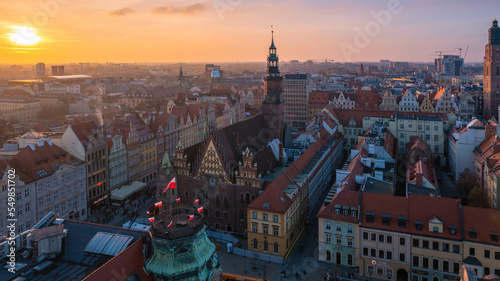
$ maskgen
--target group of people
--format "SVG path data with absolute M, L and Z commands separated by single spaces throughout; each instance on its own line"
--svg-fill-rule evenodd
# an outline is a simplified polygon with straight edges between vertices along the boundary
M 349 273 L 347 270 L 343 276 L 342 278 L 340 274 L 341 273 L 337 273 L 335 280 L 331 273 L 331 268 L 326 274 L 326 275 L 324 279 L 326 281 L 334 281 L 332 280 L 338 281 L 342 281 L 342 279 L 349 279 L 354 280 L 355 276 L 354 277 L 354 273 Z

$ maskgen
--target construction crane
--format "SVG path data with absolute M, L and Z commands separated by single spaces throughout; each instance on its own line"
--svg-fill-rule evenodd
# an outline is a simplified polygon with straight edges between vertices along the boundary
M 442 54 L 445 52 L 450 52 L 454 50 L 448 50 L 444 51 L 437 51 L 435 52 L 439 54 L 439 58 L 442 58 Z
M 327 69 L 327 63 L 330 62 L 334 62 L 334 60 L 328 60 L 328 59 L 326 56 L 324 60 L 325 64 L 325 69 Z M 322 61 L 324 59 L 310 59 L 313 60 L 318 60 Z
M 466 58 L 469 47 L 468 45 L 467 47 L 463 58 L 465 62 L 465 58 Z
M 461 51 L 464 49 L 462 48 L 454 48 L 459 50 L 459 57 L 461 57 Z

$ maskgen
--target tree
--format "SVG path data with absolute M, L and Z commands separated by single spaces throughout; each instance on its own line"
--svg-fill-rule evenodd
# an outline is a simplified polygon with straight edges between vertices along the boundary
M 472 190 L 476 187 L 481 188 L 480 182 L 478 177 L 475 173 L 471 173 L 469 169 L 465 169 L 463 173 L 460 173 L 459 178 L 456 184 L 456 189 L 459 195 L 462 199 L 462 202 L 465 206 L 467 203 L 467 199 Z
M 492 208 L 491 199 L 488 193 L 485 189 L 478 186 L 477 186 L 472 189 L 472 190 L 467 198 L 467 202 L 468 206 L 486 208 Z

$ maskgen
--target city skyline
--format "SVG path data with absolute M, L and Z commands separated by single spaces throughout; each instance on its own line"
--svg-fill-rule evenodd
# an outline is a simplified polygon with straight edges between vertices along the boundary
M 273 24 L 281 61 L 314 59 L 320 60 L 325 58 L 339 62 L 377 61 L 381 59 L 431 63 L 437 56 L 436 51 L 459 55 L 459 48 L 463 48 L 462 57 L 469 46 L 465 62 L 482 62 L 487 41 L 485 30 L 490 27 L 500 4 L 493 1 L 468 2 L 464 1 L 415 1 L 393 0 L 374 3 L 367 1 L 350 2 L 346 1 L 280 1 L 269 3 L 262 1 L 231 1 L 227 0 L 199 1 L 116 1 L 75 3 L 67 1 L 41 1 L 34 6 L 32 2 L 7 0 L 1 3 L 0 8 L 5 12 L 0 24 L 0 62 L 5 63 L 61 63 L 87 61 L 94 62 L 201 62 L 214 61 L 239 62 L 262 61 L 263 47 L 268 45 L 271 26 Z M 34 28 L 33 34 L 29 28 Z

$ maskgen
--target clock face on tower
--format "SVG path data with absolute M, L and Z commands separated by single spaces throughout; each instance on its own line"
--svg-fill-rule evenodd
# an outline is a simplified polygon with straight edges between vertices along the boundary
M 276 100 L 275 96 L 271 95 L 268 95 L 266 98 L 266 100 L 267 102 L 272 103 Z

